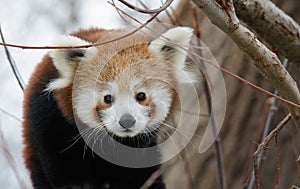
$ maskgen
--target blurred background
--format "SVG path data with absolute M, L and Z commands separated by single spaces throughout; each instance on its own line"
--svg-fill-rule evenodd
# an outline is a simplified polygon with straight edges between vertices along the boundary
M 75 31 L 79 28 L 99 27 L 108 29 L 121 27 L 126 24 L 120 17 L 113 6 L 102 0 L 26 0 L 0 0 L 0 23 L 6 42 L 17 44 L 42 46 L 49 45 L 58 36 Z M 234 78 L 224 75 L 227 88 L 227 108 L 225 120 L 221 132 L 221 145 L 223 149 L 225 175 L 228 188 L 246 188 L 252 173 L 252 154 L 260 141 L 265 126 L 266 116 L 269 111 L 269 99 L 267 95 L 254 90 L 248 86 Z M 23 92 L 20 88 L 12 72 L 4 50 L 0 47 L 0 170 L 0 187 L 6 189 L 20 189 L 20 181 L 25 183 L 26 188 L 32 188 L 22 160 L 22 136 L 21 129 Z M 231 39 L 210 23 L 208 19 L 185 0 L 176 0 L 169 11 L 170 17 L 165 13 L 160 16 L 161 21 L 173 24 L 190 26 L 199 29 L 202 41 L 207 45 L 220 64 L 232 72 L 272 92 L 273 90 L 269 83 L 264 80 L 254 66 L 253 61 L 238 48 Z M 172 189 L 211 188 L 218 188 L 219 184 L 217 180 L 216 153 L 213 145 L 205 154 L 198 154 L 199 137 L 195 136 L 190 144 L 184 151 L 167 163 L 164 167 L 167 186 Z M 280 156 L 280 179 L 279 188 L 289 188 L 293 185 L 299 185 L 296 160 L 299 155 L 300 143 L 299 132 L 291 120 L 278 136 Z M 26 84 L 38 61 L 39 62 L 48 50 L 26 50 L 10 48 L 10 52 L 16 63 L 22 77 Z M 264 163 L 259 171 L 262 188 L 274 188 L 277 176 L 277 155 L 275 141 L 272 141 L 264 158 Z M 300 2 L 297 0 L 273 1 L 299 23 L 300 19 Z M 287 114 L 286 107 L 278 101 L 271 122 L 271 130 Z M 287 69 L 299 84 L 300 78 L 299 70 L 289 61 Z M 145 20 L 150 17 L 135 13 L 118 3 L 118 7 L 120 7 L 141 21 Z M 160 6 L 160 1 L 142 1 L 150 8 L 156 8 Z M 141 6 L 136 0 L 131 3 Z M 12 154 L 10 158 L 7 150 Z

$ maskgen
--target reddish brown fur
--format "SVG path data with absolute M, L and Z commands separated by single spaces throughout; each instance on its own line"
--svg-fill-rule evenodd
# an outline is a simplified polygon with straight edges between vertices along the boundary
M 51 78 L 59 78 L 58 72 L 54 66 L 50 57 L 47 54 L 37 66 L 31 77 L 29 82 L 26 87 L 24 95 L 24 102 L 23 113 L 24 117 L 23 126 L 24 145 L 25 145 L 24 152 L 23 154 L 25 159 L 25 165 L 30 171 L 32 167 L 32 161 L 34 150 L 28 142 L 27 138 L 29 131 L 29 124 L 27 120 L 30 102 L 32 101 L 31 96 L 36 91 L 41 91 L 45 87 L 45 83 L 50 81 L 45 81 L 44 76 L 47 75 Z M 57 101 L 57 102 L 66 118 L 71 119 L 73 118 L 72 103 L 72 85 L 65 88 L 55 91 L 54 95 Z M 80 30 L 79 32 L 75 32 L 73 35 L 77 37 L 81 38 L 92 43 L 97 41 L 100 37 L 110 32 L 106 30 L 93 29 L 88 30 Z
M 97 112 L 101 110 L 107 109 L 108 108 L 112 106 L 111 104 L 108 104 L 102 101 L 97 105 L 96 110 Z
M 23 125 L 23 133 L 25 140 L 24 142 L 25 146 L 24 152 L 25 164 L 28 169 L 31 170 L 32 164 L 31 164 L 33 156 L 34 150 L 29 144 L 27 140 L 26 141 L 29 131 L 29 124 L 27 119 L 26 119 L 29 112 L 29 106 L 31 101 L 32 101 L 31 97 L 33 92 L 43 90 L 45 80 L 43 75 L 50 74 L 52 78 L 58 77 L 58 73 L 51 61 L 51 59 L 48 55 L 46 56 L 45 56 L 40 64 L 38 64 L 35 70 L 32 75 L 30 80 L 26 88 L 24 95 L 24 101 L 23 114 L 24 118 Z
M 117 54 L 117 56 L 112 57 L 112 58 L 106 65 L 103 69 L 100 76 L 99 81 L 102 83 L 107 83 L 108 81 L 112 81 L 117 79 L 117 78 L 124 70 L 125 69 L 131 65 L 139 61 L 139 60 L 143 60 L 151 58 L 151 54 L 148 49 L 148 45 L 146 44 L 140 44 L 125 49 Z M 131 54 L 130 55 L 130 56 L 127 55 Z

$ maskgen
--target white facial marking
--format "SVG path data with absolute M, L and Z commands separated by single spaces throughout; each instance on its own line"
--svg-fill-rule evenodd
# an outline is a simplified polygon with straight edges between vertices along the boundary
M 52 51 L 49 52 L 49 54 L 52 59 L 53 63 L 58 71 L 59 71 L 60 77 L 50 82 L 46 90 L 48 91 L 52 91 L 58 89 L 60 89 L 66 87 L 72 83 L 74 76 L 75 69 L 75 65 L 81 61 L 86 62 L 90 60 L 96 55 L 97 51 L 98 50 L 94 47 L 89 47 L 91 48 L 76 48 L 56 49 Z M 73 36 L 66 36 L 59 38 L 56 43 L 55 42 L 56 46 L 73 46 L 86 45 L 91 44 L 88 42 Z M 80 55 L 78 56 L 75 55 Z

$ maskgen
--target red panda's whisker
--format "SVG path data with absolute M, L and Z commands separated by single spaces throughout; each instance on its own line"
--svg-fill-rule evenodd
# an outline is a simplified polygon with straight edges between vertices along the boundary
M 66 151 L 76 144 L 81 138 L 82 140 L 82 136 L 87 134 L 87 133 L 91 132 L 92 128 L 89 128 L 85 129 L 75 136 L 75 137 L 70 140 L 70 142 L 74 140 L 75 140 L 75 141 L 59 152 L 62 153 Z

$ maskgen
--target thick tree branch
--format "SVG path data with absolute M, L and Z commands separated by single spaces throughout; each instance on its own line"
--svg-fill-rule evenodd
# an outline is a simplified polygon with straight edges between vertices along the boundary
M 219 4 L 213 0 L 193 0 L 194 3 L 208 16 L 212 23 L 216 25 L 231 37 L 234 42 L 254 60 L 256 66 L 260 71 L 264 77 L 266 79 L 272 84 L 275 89 L 277 89 L 281 96 L 286 99 L 294 102 L 300 105 L 300 93 L 296 83 L 280 62 L 279 58 L 262 43 L 256 37 L 251 31 L 239 23 L 236 22 L 237 19 L 234 13 L 228 14 L 228 11 L 232 11 L 232 8 L 228 8 Z M 296 122 L 300 130 L 300 109 L 294 106 L 288 105 L 288 107 Z M 231 18 L 233 16 L 236 18 Z
M 289 61 L 296 61 L 299 68 L 300 64 L 300 55 L 299 51 L 300 47 L 300 26 L 289 16 L 277 7 L 271 1 L 267 0 L 263 1 L 259 0 L 234 0 L 234 4 L 236 11 L 236 13 L 240 20 L 244 22 L 268 43 L 274 48 L 279 49 L 279 53 L 281 53 L 289 59 Z

